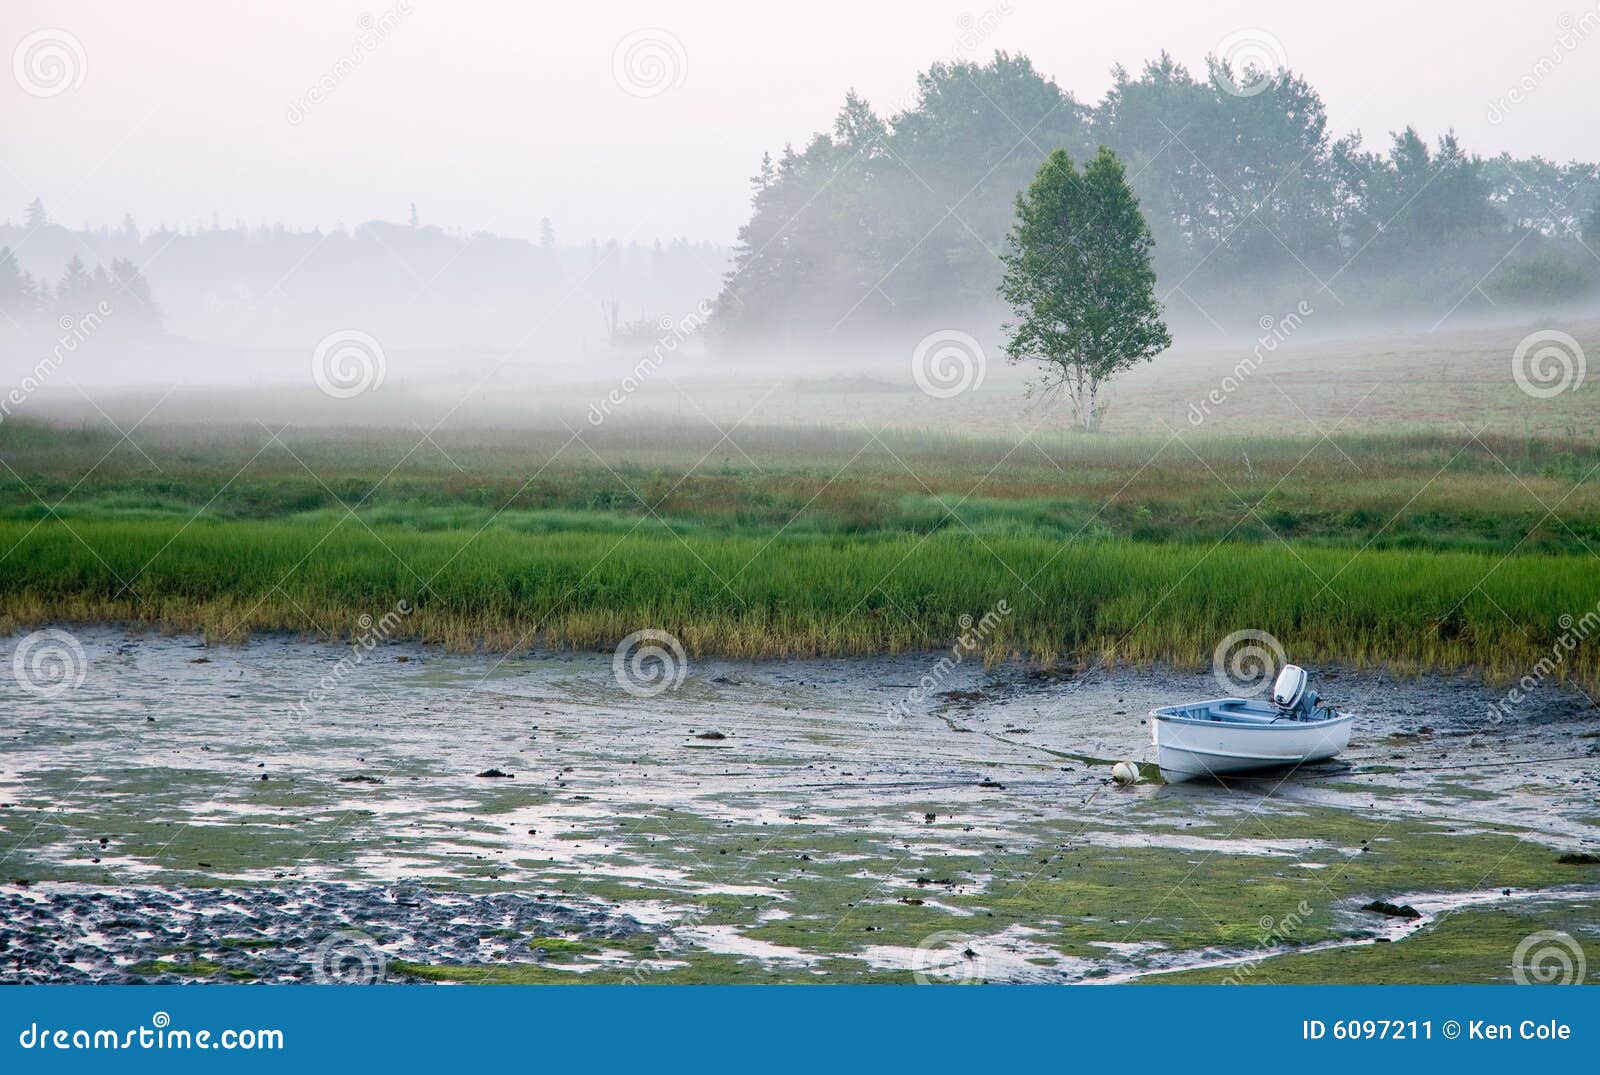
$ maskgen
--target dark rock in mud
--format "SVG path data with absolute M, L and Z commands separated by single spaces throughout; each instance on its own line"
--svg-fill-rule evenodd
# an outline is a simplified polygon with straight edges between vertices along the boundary
M 645 928 L 630 917 L 512 893 L 461 893 L 404 884 L 385 886 L 303 884 L 267 888 L 189 889 L 119 888 L 95 892 L 71 884 L 0 891 L 0 982 L 105 983 L 217 981 L 305 982 L 338 978 L 334 950 L 367 950 L 369 965 L 382 968 L 396 962 L 478 964 L 488 958 L 480 939 L 492 935 L 603 941 L 640 936 Z M 409 980 L 389 969 L 386 980 Z
M 1360 909 L 1393 917 L 1407 919 L 1417 919 L 1422 917 L 1421 913 L 1409 905 L 1400 905 L 1380 900 L 1376 900 L 1364 905 Z
M 475 774 L 476 777 L 483 778 L 495 778 L 514 779 L 514 775 L 503 771 L 497 768 L 491 768 Z
M 726 734 L 716 731 L 705 731 L 707 732 L 695 733 L 695 739 L 718 741 L 727 739 Z

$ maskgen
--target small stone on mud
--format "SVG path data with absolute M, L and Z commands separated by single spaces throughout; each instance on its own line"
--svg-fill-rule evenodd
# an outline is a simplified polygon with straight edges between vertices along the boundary
M 936 819 L 936 814 L 931 812 L 927 812 L 923 815 L 925 823 L 933 823 Z
M 491 768 L 475 774 L 478 778 L 499 778 L 514 779 L 514 774 L 507 773 L 497 768 Z
M 1420 912 L 1409 905 L 1400 905 L 1380 900 L 1376 900 L 1365 905 L 1360 909 L 1394 917 L 1408 919 L 1416 919 L 1422 917 Z
M 410 657 L 406 655 L 399 655 L 395 657 L 396 663 L 409 663 Z
M 695 738 L 703 740 L 723 740 L 728 737 L 723 733 L 715 731 L 708 731 L 695 734 Z
M 383 779 L 378 777 L 365 774 L 358 774 L 338 778 L 341 783 L 357 783 L 372 784 L 376 785 L 386 783 Z
M 1004 784 L 994 780 L 984 780 L 979 782 L 978 786 L 982 788 L 1002 789 L 1006 788 Z

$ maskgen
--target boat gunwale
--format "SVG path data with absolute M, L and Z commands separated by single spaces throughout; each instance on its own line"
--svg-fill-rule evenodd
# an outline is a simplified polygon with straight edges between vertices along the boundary
M 1355 713 L 1335 710 L 1335 717 L 1313 721 L 1289 720 L 1278 722 L 1257 722 L 1189 717 L 1171 711 L 1199 706 L 1211 706 L 1229 702 L 1249 703 L 1254 700 L 1234 697 L 1226 697 L 1153 708 L 1149 712 L 1150 718 L 1167 723 L 1239 730 L 1278 731 L 1290 730 L 1304 731 L 1314 729 L 1329 728 L 1355 719 Z

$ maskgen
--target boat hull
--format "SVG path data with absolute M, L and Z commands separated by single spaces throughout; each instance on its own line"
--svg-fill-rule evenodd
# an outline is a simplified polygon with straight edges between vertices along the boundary
M 1219 699 L 1214 702 L 1152 711 L 1152 735 L 1162 776 L 1170 783 L 1216 777 L 1257 770 L 1296 766 L 1330 759 L 1348 747 L 1354 718 L 1346 713 L 1318 721 L 1274 720 L 1261 714 L 1268 712 L 1262 704 L 1235 699 Z M 1199 715 L 1212 712 L 1226 714 L 1222 717 Z

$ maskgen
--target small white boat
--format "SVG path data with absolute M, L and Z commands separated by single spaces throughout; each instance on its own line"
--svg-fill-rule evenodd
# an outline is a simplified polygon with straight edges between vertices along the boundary
M 1151 712 L 1152 736 L 1162 777 L 1171 783 L 1267 768 L 1291 767 L 1332 758 L 1348 747 L 1354 716 L 1322 705 L 1316 693 L 1307 690 L 1308 675 L 1298 666 L 1286 665 L 1275 680 L 1271 701 L 1223 698 L 1155 708 Z

